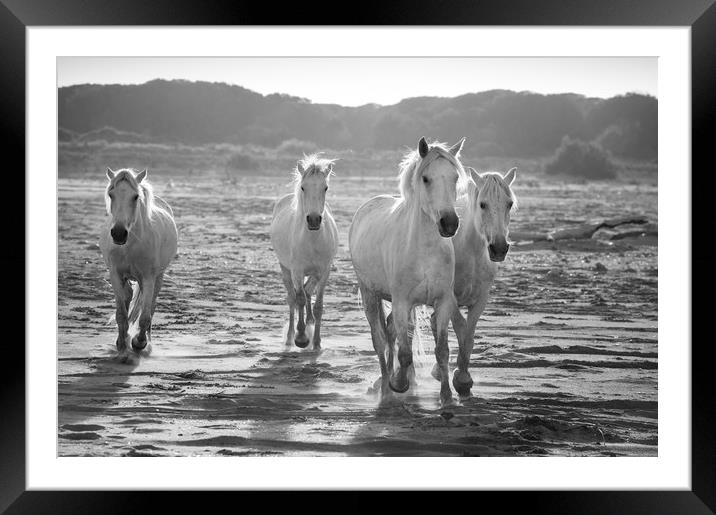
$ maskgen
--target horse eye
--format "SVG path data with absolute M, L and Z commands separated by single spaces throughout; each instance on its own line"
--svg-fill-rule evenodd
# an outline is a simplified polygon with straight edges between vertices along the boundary
M 511 209 L 513 205 L 513 203 L 511 200 L 508 204 L 508 209 Z
M 328 186 L 326 186 L 324 190 L 325 191 L 329 190 L 328 189 Z
M 136 201 L 138 200 L 139 196 L 137 195 L 136 194 L 133 198 L 133 201 L 137 202 Z
M 480 202 L 480 207 L 481 209 L 485 209 L 486 207 L 486 203 L 484 202 Z
M 429 183 L 429 179 L 428 178 L 424 176 L 422 179 L 423 181 L 423 183 L 427 184 Z
M 301 191 L 305 191 L 303 186 L 301 186 Z

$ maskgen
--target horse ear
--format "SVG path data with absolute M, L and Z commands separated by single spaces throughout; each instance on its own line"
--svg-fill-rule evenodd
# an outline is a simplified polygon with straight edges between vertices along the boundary
M 475 169 L 471 167 L 467 167 L 468 170 L 470 174 L 470 176 L 476 185 L 479 192 L 479 190 L 484 186 L 485 182 L 485 178 L 478 173 Z
M 429 148 L 427 143 L 424 137 L 421 137 L 418 144 L 418 148 L 419 154 L 421 158 L 425 158 L 429 151 Z
M 303 166 L 302 162 L 300 161 L 298 161 L 296 167 L 296 168 L 301 175 L 305 175 L 304 174 L 306 170 Z
M 503 178 L 505 182 L 509 185 L 511 185 L 514 181 L 516 177 L 516 173 L 517 169 L 516 167 L 512 167 Z
M 456 144 L 449 148 L 449 151 L 453 156 L 458 157 L 466 138 L 462 137 Z
M 107 167 L 106 172 L 106 174 L 108 178 L 110 181 L 114 178 L 116 174 L 115 173 L 110 167 Z
M 138 183 L 140 183 L 146 178 L 147 174 L 147 169 L 145 169 L 138 174 L 137 173 L 136 179 Z
M 327 170 L 327 172 L 330 176 L 331 173 L 333 173 L 333 163 L 329 163 Z

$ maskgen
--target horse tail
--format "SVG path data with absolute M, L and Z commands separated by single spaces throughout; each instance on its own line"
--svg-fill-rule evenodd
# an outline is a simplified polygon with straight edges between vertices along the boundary
M 141 312 L 142 305 L 141 298 L 141 289 L 138 282 L 129 281 L 132 288 L 132 298 L 130 302 L 128 320 L 130 326 L 137 320 Z

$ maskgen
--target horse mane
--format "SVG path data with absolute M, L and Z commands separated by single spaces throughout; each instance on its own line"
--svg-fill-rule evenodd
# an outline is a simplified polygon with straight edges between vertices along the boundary
M 152 186 L 146 178 L 141 182 L 136 181 L 137 170 L 130 168 L 126 168 L 116 171 L 114 177 L 107 186 L 105 192 L 105 201 L 107 213 L 111 214 L 111 200 L 108 193 L 121 181 L 127 181 L 132 189 L 139 194 L 140 212 L 146 215 L 147 220 L 151 221 L 155 214 L 159 211 L 165 211 L 154 203 L 155 197 Z
M 418 150 L 414 149 L 407 152 L 400 163 L 398 176 L 399 182 L 399 190 L 402 198 L 405 202 L 411 200 L 423 170 L 420 165 L 424 161 L 419 155 Z M 438 142 L 431 142 L 429 146 L 428 156 L 433 151 L 437 152 L 438 156 L 446 158 L 458 170 L 458 191 L 463 191 L 467 179 L 467 175 L 460 161 L 450 153 L 448 144 Z
M 293 181 L 294 198 L 298 199 L 301 183 L 304 178 L 319 173 L 323 174 L 327 181 L 334 173 L 331 166 L 338 159 L 330 159 L 321 157 L 323 153 L 319 152 L 308 155 L 305 155 L 299 162 L 305 171 L 301 174 L 297 164 L 292 171 Z

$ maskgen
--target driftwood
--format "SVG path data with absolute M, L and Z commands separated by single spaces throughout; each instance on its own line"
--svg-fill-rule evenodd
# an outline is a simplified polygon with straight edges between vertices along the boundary
M 582 224 L 578 226 L 562 229 L 558 229 L 545 233 L 525 231 L 510 231 L 510 238 L 514 241 L 552 241 L 565 240 L 590 239 L 599 229 L 606 228 L 614 228 L 621 225 L 630 224 L 640 225 L 648 223 L 648 219 L 644 216 L 630 216 L 628 217 L 621 217 L 605 220 L 598 222 Z

